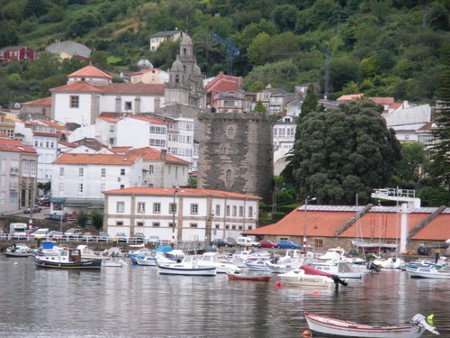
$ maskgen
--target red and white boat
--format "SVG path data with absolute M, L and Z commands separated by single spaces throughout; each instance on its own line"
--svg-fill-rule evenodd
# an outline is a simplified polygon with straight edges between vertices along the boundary
M 375 326 L 357 323 L 349 321 L 337 319 L 315 314 L 305 312 L 305 317 L 307 321 L 309 328 L 313 331 L 325 334 L 333 335 L 337 335 L 341 337 L 358 337 L 393 338 L 418 338 L 427 330 L 436 335 L 440 335 L 434 326 L 429 325 L 423 315 L 417 313 L 412 319 L 412 323 L 401 326 Z
M 229 273 L 231 272 L 227 273 L 229 281 L 230 280 L 236 280 L 243 281 L 241 280 L 250 281 L 263 281 L 267 282 L 271 280 L 271 275 L 269 274 L 265 274 L 245 273 L 238 273 L 240 272 L 234 273 Z

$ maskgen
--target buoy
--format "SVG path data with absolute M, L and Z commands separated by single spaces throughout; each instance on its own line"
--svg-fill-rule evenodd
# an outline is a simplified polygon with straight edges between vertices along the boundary
M 311 337 L 311 332 L 308 330 L 304 330 L 303 333 L 303 338 L 307 338 Z
M 281 283 L 282 282 L 278 281 L 276 283 L 276 288 L 280 288 L 281 287 Z
M 319 295 L 320 293 L 320 291 L 316 289 L 314 290 L 313 291 L 314 296 L 315 295 Z

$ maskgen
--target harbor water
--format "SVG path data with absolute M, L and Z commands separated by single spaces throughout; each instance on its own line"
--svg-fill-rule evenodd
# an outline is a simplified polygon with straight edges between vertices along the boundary
M 349 280 L 349 287 L 340 287 L 338 291 L 307 288 L 277 286 L 275 274 L 271 282 L 228 281 L 227 276 L 206 277 L 160 276 L 154 267 L 136 266 L 103 268 L 101 272 L 36 269 L 32 258 L 9 258 L 0 255 L 0 337 L 300 337 L 307 326 L 303 313 L 307 311 L 358 322 L 397 325 L 410 321 L 415 313 L 435 314 L 434 323 L 443 337 L 450 337 L 450 280 L 410 279 L 404 271 L 384 271 L 364 276 L 362 280 Z M 432 337 L 426 333 L 421 337 Z M 321 337 L 317 333 L 312 337 Z

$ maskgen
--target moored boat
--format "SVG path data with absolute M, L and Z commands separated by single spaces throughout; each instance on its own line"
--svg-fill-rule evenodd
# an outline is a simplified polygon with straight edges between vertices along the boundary
M 325 334 L 333 335 L 337 335 L 341 337 L 358 337 L 393 338 L 415 338 L 419 337 L 427 330 L 436 335 L 440 335 L 435 327 L 428 324 L 422 314 L 416 314 L 412 319 L 412 323 L 400 326 L 375 326 L 348 321 L 305 312 L 305 317 L 307 321 L 309 328 L 313 331 Z
M 309 266 L 305 265 L 290 271 L 286 273 L 279 275 L 281 282 L 289 286 L 303 286 L 326 287 L 330 287 L 339 284 L 346 286 L 347 282 L 332 274 L 317 270 Z
M 158 272 L 162 275 L 173 275 L 196 276 L 215 276 L 217 272 L 216 267 L 206 266 L 199 267 L 198 260 L 194 257 L 186 257 L 182 262 L 168 263 L 163 263 L 161 260 L 157 259 Z
M 344 262 L 338 262 L 334 263 L 315 263 L 309 264 L 314 268 L 318 270 L 326 272 L 337 276 L 341 278 L 352 279 L 361 279 L 364 273 L 364 272 L 360 270 L 356 270 L 356 269 L 352 267 L 352 264 Z
M 12 246 L 7 248 L 5 252 L 5 256 L 10 257 L 29 257 L 33 255 L 33 251 L 31 249 L 28 245 L 21 243 L 14 243 Z
M 228 273 L 227 274 L 229 280 L 238 281 L 263 281 L 267 282 L 271 280 L 271 275 L 269 274 L 252 273 L 238 272 L 230 273 L 232 272 Z
M 420 266 L 415 268 L 407 267 L 406 266 L 406 270 L 408 274 L 411 278 L 417 278 L 438 279 L 450 279 L 450 268 L 446 267 L 446 266 L 438 270 L 435 266 L 431 265 L 429 266 Z

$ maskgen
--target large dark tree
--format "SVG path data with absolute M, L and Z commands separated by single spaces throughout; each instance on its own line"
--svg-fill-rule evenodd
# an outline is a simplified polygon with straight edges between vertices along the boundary
M 394 131 L 387 129 L 385 122 L 381 115 L 382 107 L 366 100 L 349 102 L 335 110 L 310 112 L 299 126 L 299 137 L 296 141 L 292 158 L 294 178 L 303 195 L 315 196 L 321 204 L 355 204 L 355 194 L 359 193 L 359 200 L 364 203 L 369 200 L 372 189 L 385 186 L 389 180 L 398 161 L 401 157 L 399 144 L 395 137 Z

